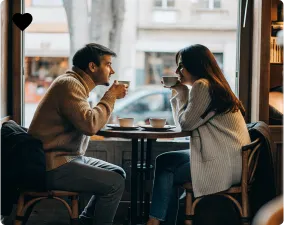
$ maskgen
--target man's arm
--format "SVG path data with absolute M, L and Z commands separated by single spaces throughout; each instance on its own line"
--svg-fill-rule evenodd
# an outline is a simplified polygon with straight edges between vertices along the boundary
M 87 94 L 85 89 L 82 84 L 76 81 L 72 80 L 70 83 L 70 80 L 58 84 L 60 89 L 60 93 L 65 93 L 58 97 L 58 104 L 59 112 L 64 117 L 71 123 L 81 132 L 85 134 L 90 136 L 96 134 L 107 122 L 113 109 L 116 97 L 112 95 L 110 91 L 107 91 L 95 108 L 91 108 L 86 98 Z

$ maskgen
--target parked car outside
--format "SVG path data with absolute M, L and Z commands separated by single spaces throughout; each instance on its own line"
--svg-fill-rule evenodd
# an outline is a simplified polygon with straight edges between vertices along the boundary
M 118 123 L 118 118 L 123 118 L 130 117 L 135 119 L 135 124 L 140 125 L 149 124 L 149 118 L 166 118 L 169 125 L 174 125 L 174 122 L 170 103 L 171 91 L 170 89 L 164 88 L 160 85 L 148 85 L 146 86 L 141 86 L 135 90 L 129 93 L 125 98 L 117 100 L 112 114 L 108 122 L 109 123 Z

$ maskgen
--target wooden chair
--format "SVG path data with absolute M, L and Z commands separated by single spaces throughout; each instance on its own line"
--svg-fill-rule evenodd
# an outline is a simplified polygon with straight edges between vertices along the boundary
M 229 189 L 225 191 L 216 193 L 211 195 L 221 195 L 227 198 L 233 202 L 236 206 L 241 216 L 244 225 L 250 225 L 250 220 L 249 203 L 248 194 L 250 190 L 254 179 L 254 175 L 256 170 L 257 165 L 260 151 L 261 142 L 260 138 L 258 138 L 251 143 L 247 145 L 242 147 L 242 174 L 241 183 L 233 186 Z M 193 194 L 192 184 L 193 183 L 189 182 L 185 184 L 184 183 L 183 188 L 186 189 L 185 210 L 185 225 L 192 225 L 192 221 L 194 217 L 195 208 L 198 203 L 204 196 L 194 199 Z M 241 203 L 233 196 L 237 194 L 241 195 Z
M 44 199 L 55 199 L 60 201 L 64 204 L 68 211 L 70 216 L 70 224 L 73 225 L 78 224 L 78 193 L 74 192 L 63 191 L 51 190 L 52 191 L 44 192 L 22 192 L 18 200 L 16 217 L 14 223 L 14 225 L 22 225 L 23 221 L 26 219 L 25 216 L 27 209 L 32 206 L 37 202 Z M 62 197 L 69 197 L 71 200 L 71 208 L 69 205 Z M 26 202 L 25 201 L 25 197 L 32 197 L 32 199 Z

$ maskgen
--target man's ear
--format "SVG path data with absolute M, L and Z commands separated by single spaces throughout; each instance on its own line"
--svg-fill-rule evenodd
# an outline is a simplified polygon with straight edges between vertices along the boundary
M 97 65 L 93 62 L 89 62 L 89 70 L 92 72 L 96 72 L 98 68 Z

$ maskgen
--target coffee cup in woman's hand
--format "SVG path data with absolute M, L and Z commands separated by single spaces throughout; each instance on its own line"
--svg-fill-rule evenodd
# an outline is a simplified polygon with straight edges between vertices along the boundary
M 176 76 L 163 76 L 162 79 L 163 83 L 165 87 L 171 87 L 175 85 L 176 85 L 177 81 L 178 81 L 178 77 Z
M 176 92 L 184 91 L 188 91 L 189 90 L 187 86 L 184 84 L 183 85 L 179 79 L 174 86 L 170 87 L 172 89 L 178 91 Z

